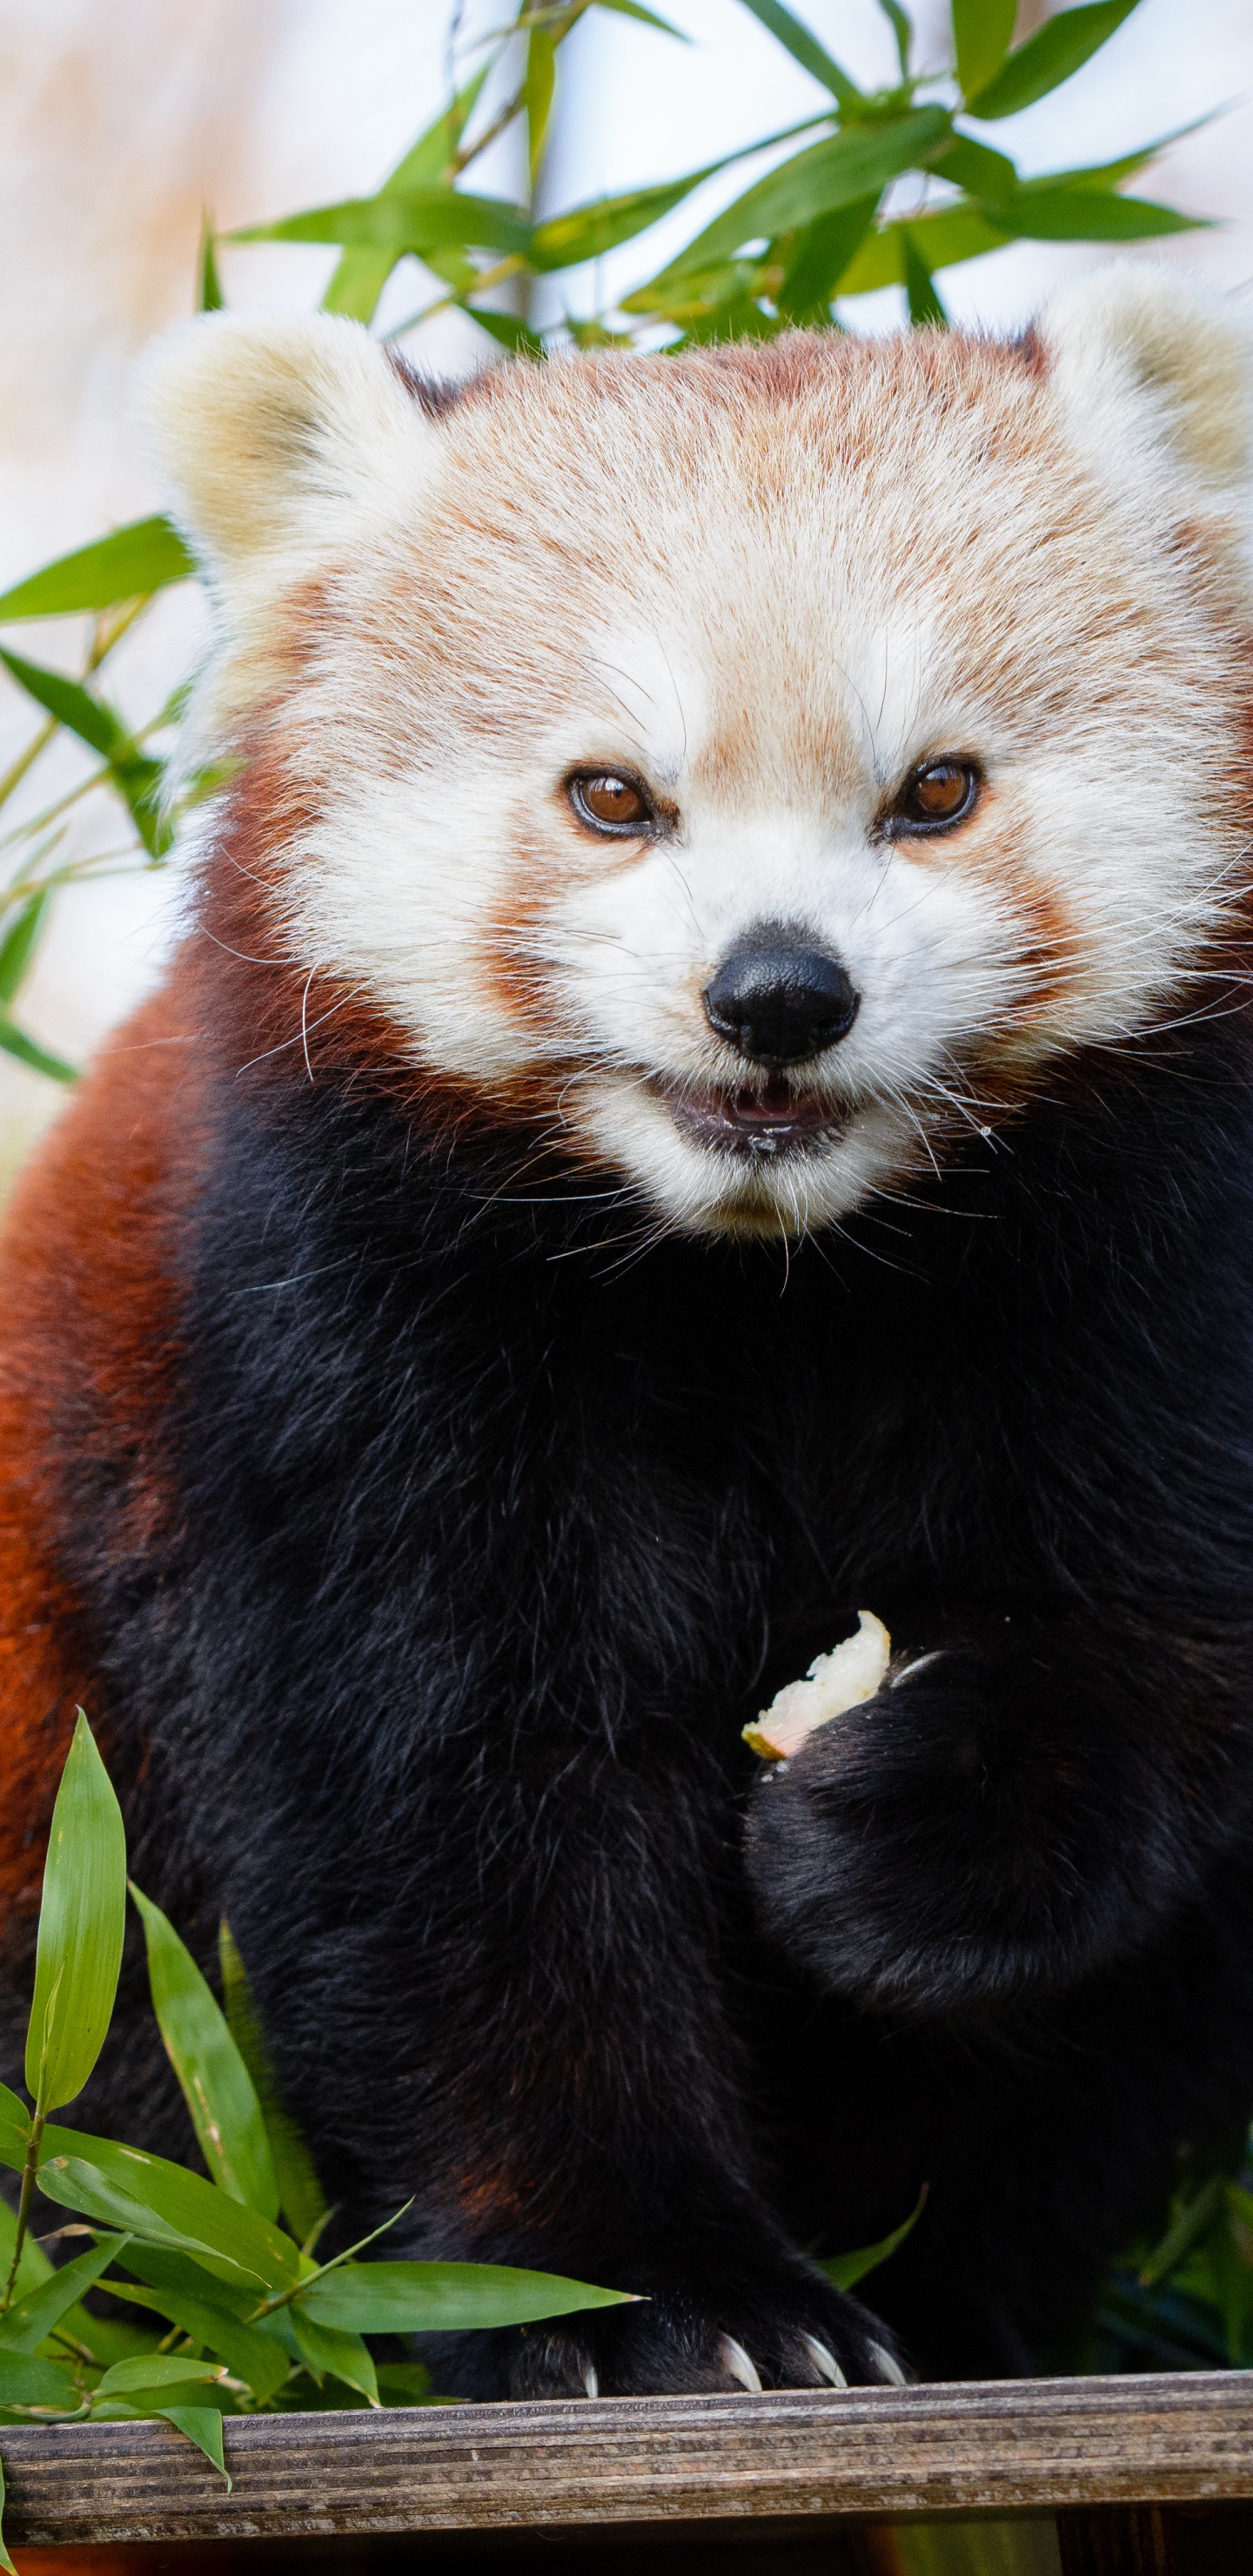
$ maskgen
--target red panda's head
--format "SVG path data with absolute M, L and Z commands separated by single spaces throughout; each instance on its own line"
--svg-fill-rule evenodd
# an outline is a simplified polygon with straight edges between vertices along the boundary
M 151 368 L 150 404 L 177 514 L 205 565 L 218 637 L 195 722 L 218 743 L 275 757 L 293 790 L 273 846 L 279 936 L 300 968 L 367 996 L 403 1060 L 433 1071 L 496 1118 L 527 1117 L 585 1166 L 634 1186 L 674 1226 L 697 1231 L 805 1231 L 932 1167 L 971 1125 L 991 1127 L 1075 1050 L 1113 1047 L 1192 1006 L 1232 946 L 1249 883 L 1249 348 L 1236 316 L 1156 269 L 1110 270 L 1061 301 L 1017 347 L 932 334 L 874 343 L 823 333 L 688 357 L 603 355 L 500 368 L 445 408 L 423 398 L 365 331 L 340 320 L 211 316 L 164 344 Z

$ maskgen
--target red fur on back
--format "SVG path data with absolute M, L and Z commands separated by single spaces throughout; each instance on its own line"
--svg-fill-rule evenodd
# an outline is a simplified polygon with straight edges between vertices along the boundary
M 175 1287 L 166 1257 L 164 1211 L 196 1162 L 195 1080 L 182 977 L 176 978 L 122 1030 L 23 1175 L 9 1208 L 0 1249 L 0 1308 L 5 1320 L 0 1366 L 0 1593 L 7 1614 L 0 1642 L 0 1915 L 29 1912 L 37 1903 L 48 1821 L 77 1703 L 107 1732 L 108 1715 L 81 1610 L 59 1571 L 61 1536 L 88 1507 L 74 1470 L 95 1455 L 121 1473 L 138 1543 L 154 1533 L 167 1508 L 150 1433 L 165 1396 L 175 1321 Z

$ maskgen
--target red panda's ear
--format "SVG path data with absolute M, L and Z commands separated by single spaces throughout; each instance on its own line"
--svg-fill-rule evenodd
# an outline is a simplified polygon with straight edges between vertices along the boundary
M 1049 303 L 1036 327 L 1072 434 L 1110 481 L 1120 485 L 1134 505 L 1145 479 L 1170 486 L 1199 503 L 1242 512 L 1253 476 L 1253 322 L 1233 298 L 1200 287 L 1162 265 L 1127 261 L 1096 272 Z
M 419 507 L 440 466 L 442 436 L 376 340 L 360 325 L 338 316 L 214 313 L 177 329 L 150 351 L 139 378 L 140 406 L 170 511 L 205 574 L 215 611 L 216 643 L 197 697 L 193 728 L 207 742 L 276 684 L 285 670 L 284 630 L 287 605 L 304 584 L 359 556 Z
M 338 316 L 214 314 L 181 327 L 154 346 L 140 372 L 140 402 L 172 511 L 212 580 L 225 586 L 263 567 L 270 581 L 294 558 L 300 567 L 340 555 L 385 501 L 394 509 L 422 479 L 439 436 L 378 342 L 362 326 Z

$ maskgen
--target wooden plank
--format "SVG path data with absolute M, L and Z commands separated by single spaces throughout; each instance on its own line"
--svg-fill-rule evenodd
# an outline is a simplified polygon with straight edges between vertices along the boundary
M 997 2383 L 910 2388 L 509 2405 L 226 2419 L 234 2492 L 165 2424 L 0 2429 L 10 2545 L 382 2533 L 449 2533 L 720 2522 L 765 2518 L 790 2528 L 819 2521 L 1253 2497 L 1253 2384 L 1241 2372 Z

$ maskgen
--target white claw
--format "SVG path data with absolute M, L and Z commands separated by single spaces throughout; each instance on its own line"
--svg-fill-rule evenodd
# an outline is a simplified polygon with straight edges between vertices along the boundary
M 871 2356 L 882 2381 L 890 2384 L 902 2386 L 908 2385 L 905 2373 L 896 2359 L 883 2345 L 875 2342 L 870 2345 Z
M 594 2364 L 588 2359 L 583 2359 L 581 2366 L 581 2378 L 588 2399 L 597 2399 L 600 2393 L 598 2375 Z
M 719 2359 L 725 2371 L 751 2393 L 762 2394 L 762 2384 L 752 2359 L 742 2345 L 729 2335 L 723 2335 L 718 2346 Z
M 835 2387 L 847 2387 L 848 2382 L 834 2355 L 826 2344 L 809 2333 L 803 2333 L 801 2340 L 814 2367 L 824 2381 Z

